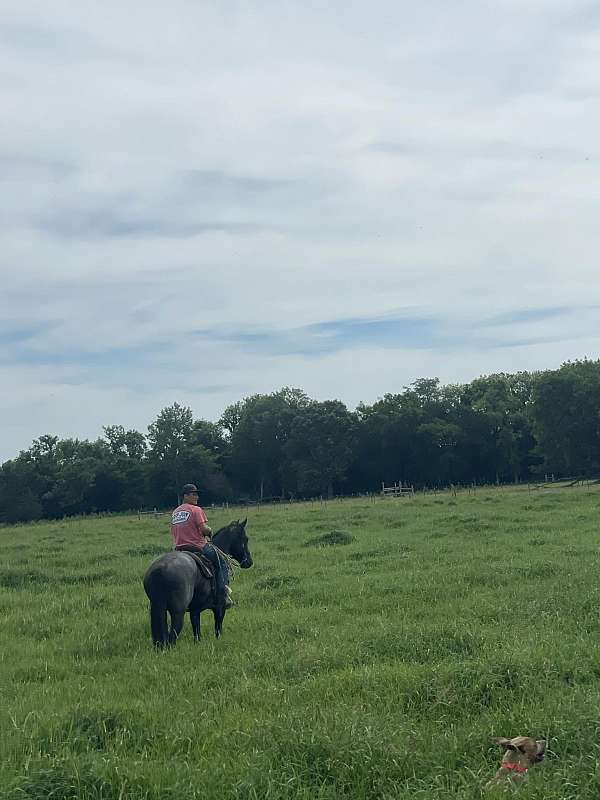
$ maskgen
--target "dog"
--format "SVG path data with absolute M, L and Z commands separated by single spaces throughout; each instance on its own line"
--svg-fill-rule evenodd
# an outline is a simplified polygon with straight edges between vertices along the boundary
M 546 746 L 545 740 L 538 740 L 523 736 L 519 736 L 511 739 L 500 737 L 493 739 L 497 744 L 505 750 L 501 765 L 496 774 L 485 786 L 486 790 L 497 788 L 509 789 L 514 788 L 527 781 L 529 768 L 534 764 L 541 762 L 544 758 Z

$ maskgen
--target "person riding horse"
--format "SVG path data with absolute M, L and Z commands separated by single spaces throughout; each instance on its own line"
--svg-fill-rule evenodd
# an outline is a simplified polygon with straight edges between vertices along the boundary
M 174 550 L 199 553 L 206 557 L 211 563 L 214 568 L 216 583 L 217 603 L 225 608 L 229 608 L 233 605 L 229 583 L 229 570 L 228 565 L 215 547 L 211 543 L 212 530 L 209 525 L 205 512 L 198 504 L 199 494 L 197 487 L 193 484 L 185 484 L 182 489 L 183 501 L 172 513 L 170 529 L 174 544 Z

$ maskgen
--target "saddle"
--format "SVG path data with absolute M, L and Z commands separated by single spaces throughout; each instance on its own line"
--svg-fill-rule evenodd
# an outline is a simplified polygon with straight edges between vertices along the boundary
M 205 558 L 202 554 L 185 550 L 179 552 L 184 552 L 192 558 L 196 563 L 201 573 L 205 578 L 213 580 L 215 576 L 213 567 L 209 560 Z

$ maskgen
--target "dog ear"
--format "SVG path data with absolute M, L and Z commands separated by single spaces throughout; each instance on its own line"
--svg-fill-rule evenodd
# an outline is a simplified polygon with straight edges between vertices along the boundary
M 516 748 L 512 744 L 510 739 L 503 737 L 494 737 L 493 741 L 502 748 L 506 750 L 506 749 L 515 750 Z
M 247 523 L 247 516 L 240 524 L 241 527 L 245 527 Z
M 514 749 L 526 756 L 530 757 L 537 752 L 538 745 L 536 741 L 528 737 L 518 736 L 511 740 Z

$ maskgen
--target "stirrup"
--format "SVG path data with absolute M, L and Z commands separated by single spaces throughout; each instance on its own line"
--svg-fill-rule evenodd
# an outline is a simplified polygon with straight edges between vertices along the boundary
M 234 604 L 229 586 L 226 586 L 225 589 L 223 601 L 223 605 L 225 609 L 232 608 Z

